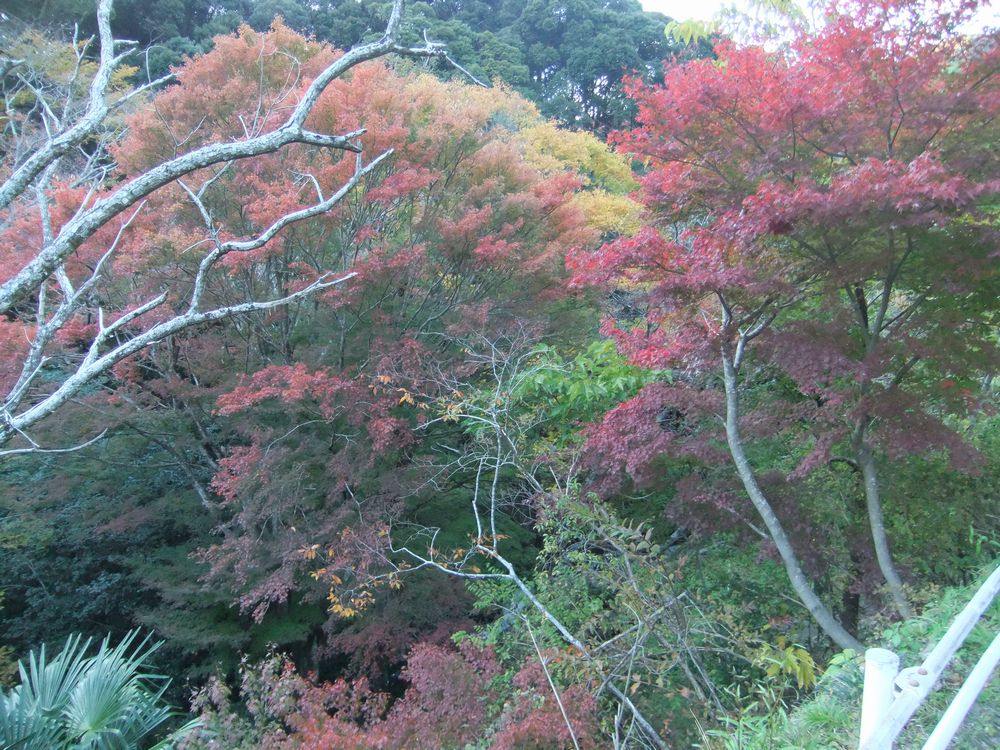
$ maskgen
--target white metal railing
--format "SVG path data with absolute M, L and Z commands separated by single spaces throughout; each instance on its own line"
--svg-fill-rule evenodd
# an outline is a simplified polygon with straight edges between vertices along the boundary
M 859 750 L 889 750 L 907 722 L 933 688 L 950 660 L 1000 591 L 1000 566 L 998 566 L 954 621 L 949 629 L 920 666 L 899 670 L 899 657 L 891 651 L 879 648 L 867 649 L 865 656 L 865 676 L 861 718 Z M 922 750 L 945 750 L 1000 660 L 1000 633 L 979 660 L 924 745 Z

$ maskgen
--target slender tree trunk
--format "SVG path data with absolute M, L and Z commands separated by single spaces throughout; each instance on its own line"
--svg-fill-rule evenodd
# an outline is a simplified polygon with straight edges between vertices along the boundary
M 879 567 L 886 581 L 890 595 L 897 611 L 904 618 L 913 617 L 914 613 L 905 596 L 902 582 L 895 568 L 890 551 L 884 523 L 877 470 L 871 448 L 864 439 L 864 428 L 860 426 L 855 434 L 854 446 L 856 459 L 862 475 L 865 493 L 866 505 L 873 542 Z
M 745 454 L 738 426 L 739 404 L 737 385 L 737 368 L 727 352 L 722 352 L 726 398 L 726 434 L 731 455 L 746 491 L 767 528 L 771 538 L 777 547 L 796 594 L 824 632 L 841 648 L 863 652 L 865 647 L 838 622 L 831 611 L 821 601 L 802 570 L 792 546 L 779 520 L 758 484 L 753 470 Z
M 841 610 L 838 614 L 841 622 L 849 632 L 856 632 L 860 619 L 861 603 L 860 586 L 864 562 L 860 553 L 854 544 L 848 544 L 850 578 L 851 584 L 846 587 L 842 597 Z M 855 536 L 853 529 L 850 535 Z
M 849 631 L 856 630 L 860 617 L 860 608 L 861 598 L 858 592 L 847 588 L 842 596 L 840 618 L 845 628 Z
M 885 530 L 877 471 L 872 450 L 866 439 L 867 417 L 863 417 L 856 423 L 852 441 L 852 445 L 859 470 L 862 476 L 869 523 L 878 564 L 896 609 L 903 618 L 913 617 L 913 612 L 904 595 L 902 582 L 894 566 L 890 552 Z M 881 344 L 894 284 L 899 267 L 896 263 L 895 232 L 890 227 L 887 238 L 887 245 L 892 259 L 880 292 L 878 306 L 872 309 L 862 286 L 855 287 L 853 295 L 854 306 L 864 338 L 866 356 L 872 356 Z M 910 360 L 894 377 L 896 386 L 908 371 L 914 360 Z M 868 396 L 872 386 L 871 382 L 861 382 L 860 393 L 862 400 Z

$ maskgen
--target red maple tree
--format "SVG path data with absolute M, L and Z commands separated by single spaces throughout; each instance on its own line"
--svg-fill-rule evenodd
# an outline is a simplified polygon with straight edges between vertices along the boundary
M 940 417 L 975 407 L 975 373 L 996 364 L 997 233 L 994 206 L 999 185 L 995 147 L 1000 47 L 992 35 L 966 36 L 958 31 L 979 3 L 856 0 L 829 4 L 824 25 L 816 30 L 800 28 L 789 44 L 777 51 L 723 41 L 714 61 L 695 61 L 668 71 L 661 86 L 632 81 L 631 94 L 639 106 L 639 127 L 613 136 L 619 147 L 643 161 L 642 199 L 647 208 L 647 227 L 635 237 L 618 239 L 596 253 L 571 256 L 577 283 L 624 284 L 646 305 L 642 325 L 611 321 L 606 329 L 639 364 L 675 367 L 685 380 L 706 387 L 705 375 L 721 366 L 727 443 L 742 483 L 779 550 L 798 596 L 840 646 L 858 646 L 815 594 L 745 452 L 741 431 L 740 384 L 777 373 L 791 382 L 797 395 L 786 415 L 811 445 L 794 476 L 836 459 L 855 467 L 860 477 L 877 558 L 899 612 L 910 612 L 885 539 L 878 461 L 943 447 L 958 463 L 974 460 L 973 453 Z

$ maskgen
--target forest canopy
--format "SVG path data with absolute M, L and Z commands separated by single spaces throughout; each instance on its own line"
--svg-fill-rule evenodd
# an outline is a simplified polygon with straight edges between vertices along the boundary
M 856 747 L 863 649 L 883 644 L 914 660 L 963 605 L 1000 550 L 1000 423 L 997 416 L 999 51 L 995 29 L 968 29 L 978 2 L 839 0 L 807 13 L 787 5 L 707 35 L 684 35 L 634 2 L 149 2 L 69 0 L 3 8 L 0 320 L 0 682 L 0 747 L 51 747 L 56 742 L 199 748 L 599 748 Z M 989 688 L 960 738 L 963 747 L 995 747 L 998 703 Z M 916 747 L 928 718 L 920 713 L 898 745 Z M 113 710 L 95 700 L 99 678 L 121 699 Z M 972 637 L 988 643 L 995 611 Z

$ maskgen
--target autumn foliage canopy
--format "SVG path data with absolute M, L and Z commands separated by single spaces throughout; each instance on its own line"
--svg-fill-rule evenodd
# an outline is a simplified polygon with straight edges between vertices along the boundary
M 994 333 L 997 266 L 995 119 L 1000 100 L 995 74 L 998 48 L 985 42 L 972 44 L 952 31 L 975 9 L 973 2 L 950 8 L 907 2 L 862 2 L 837 5 L 829 23 L 816 33 L 802 33 L 780 52 L 726 42 L 717 47 L 718 61 L 696 61 L 668 71 L 661 86 L 633 82 L 632 94 L 640 106 L 639 127 L 614 135 L 616 144 L 646 165 L 641 183 L 648 224 L 639 234 L 572 257 L 575 284 L 623 284 L 648 305 L 641 327 L 628 320 L 608 320 L 607 331 L 637 363 L 695 374 L 714 367 L 721 347 L 733 346 L 739 325 L 767 319 L 766 329 L 752 345 L 754 361 L 781 374 L 799 396 L 782 417 L 809 426 L 813 445 L 796 471 L 799 475 L 827 462 L 860 423 L 883 452 L 896 457 L 943 446 L 959 464 L 975 460 L 959 439 L 934 416 L 941 411 L 976 409 L 974 372 L 995 365 Z M 609 416 L 608 426 L 625 415 L 624 408 Z
M 1000 288 L 1000 47 L 995 36 L 965 32 L 978 0 L 834 0 L 814 25 L 794 16 L 785 35 L 759 43 L 716 37 L 712 58 L 673 60 L 623 78 L 636 117 L 606 142 L 543 120 L 536 105 L 507 87 L 436 78 L 415 54 L 374 54 L 329 80 L 298 126 L 289 120 L 346 54 L 277 20 L 264 32 L 245 25 L 177 68 L 170 87 L 130 88 L 128 69 L 110 81 L 102 124 L 4 209 L 0 307 L 0 461 L 0 558 L 11 571 L 0 638 L 24 642 L 63 608 L 74 628 L 120 620 L 155 629 L 195 690 L 194 707 L 210 730 L 188 739 L 193 750 L 216 740 L 235 748 L 539 748 L 668 747 L 707 741 L 702 728 L 785 708 L 814 686 L 831 644 L 858 649 L 921 606 L 930 587 L 971 578 L 989 550 L 998 448 L 994 399 Z M 297 137 L 244 158 L 219 158 L 170 178 L 74 241 L 77 224 L 134 184 L 204 150 L 250 143 L 298 128 Z M 8 91 L 3 175 L 45 140 L 45 119 L 23 91 Z M 96 69 L 69 45 L 50 53 L 36 92 L 74 88 L 77 108 Z M 35 286 L 19 281 L 47 246 L 66 254 Z M 561 5 L 545 15 L 546 32 L 561 29 Z

